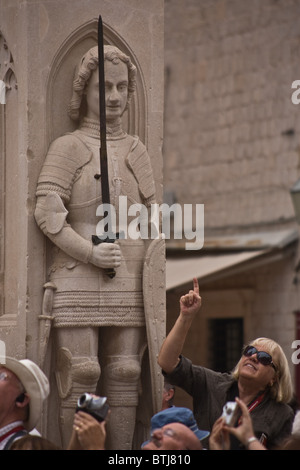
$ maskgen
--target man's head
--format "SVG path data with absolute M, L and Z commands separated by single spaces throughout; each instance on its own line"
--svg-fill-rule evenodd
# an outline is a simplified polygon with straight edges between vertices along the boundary
M 151 418 L 151 436 L 150 440 L 144 443 L 142 447 L 145 450 L 154 450 L 159 448 L 163 450 L 168 449 L 174 449 L 182 450 L 186 449 L 193 450 L 202 449 L 202 445 L 200 441 L 208 437 L 209 433 L 208 431 L 204 431 L 199 429 L 192 411 L 186 407 L 174 407 L 168 408 L 157 413 Z
M 202 446 L 201 442 L 197 437 L 194 432 L 190 430 L 187 426 L 181 423 L 171 423 L 166 425 L 161 428 L 155 429 L 151 434 L 151 438 L 149 442 L 143 446 L 143 450 L 201 450 Z
M 47 378 L 38 366 L 33 362 L 27 359 L 19 361 L 15 359 L 6 357 L 0 363 L 0 428 L 12 422 L 19 420 L 23 421 L 26 428 L 29 431 L 35 427 L 41 415 L 43 403 L 49 393 L 49 383 Z
M 166 381 L 165 380 L 162 396 L 162 410 L 171 407 L 173 404 L 175 393 L 175 386 L 174 386 Z

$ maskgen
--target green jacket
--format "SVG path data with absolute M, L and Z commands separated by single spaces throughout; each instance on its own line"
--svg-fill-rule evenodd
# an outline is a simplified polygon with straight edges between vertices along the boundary
M 180 362 L 176 368 L 171 374 L 166 374 L 163 370 L 163 374 L 170 383 L 183 389 L 193 398 L 193 411 L 199 428 L 205 430 L 211 430 L 216 420 L 221 416 L 224 404 L 228 401 L 234 401 L 234 397 L 238 396 L 238 391 L 237 382 L 231 374 L 216 372 L 206 368 L 192 364 L 190 360 L 182 356 Z M 282 403 L 278 403 L 267 394 L 263 400 L 251 413 L 253 426 L 256 437 L 261 440 L 264 438 L 263 444 L 268 448 L 273 448 L 277 446 L 290 434 L 294 417 L 294 413 L 292 409 L 289 405 Z M 234 448 L 243 448 L 239 444 L 233 443 Z

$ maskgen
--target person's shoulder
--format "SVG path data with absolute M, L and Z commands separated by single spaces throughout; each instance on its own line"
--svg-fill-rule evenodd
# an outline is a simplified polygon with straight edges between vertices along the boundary
M 229 386 L 235 382 L 237 381 L 234 378 L 231 373 L 225 372 L 216 371 L 212 369 L 205 367 L 199 366 L 195 366 L 193 367 L 197 367 L 201 368 L 202 373 L 206 378 L 206 380 L 211 382 L 212 384 L 219 385 Z
M 282 407 L 282 408 L 285 412 L 285 413 L 290 419 L 294 419 L 295 415 L 295 411 L 293 409 L 290 405 L 291 404 L 285 403 L 281 403 Z
M 284 420 L 293 421 L 295 414 L 293 408 L 287 403 L 283 402 L 279 402 L 272 398 L 268 400 L 267 401 L 267 408 L 270 413 L 271 409 L 273 414 L 279 421 Z

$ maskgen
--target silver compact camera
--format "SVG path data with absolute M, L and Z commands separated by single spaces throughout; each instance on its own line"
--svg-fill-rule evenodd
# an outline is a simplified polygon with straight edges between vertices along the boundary
M 77 404 L 76 411 L 83 411 L 89 414 L 95 418 L 100 422 L 105 420 L 109 410 L 109 405 L 106 403 L 107 399 L 106 397 L 95 397 L 87 393 L 85 393 L 79 397 Z
M 236 422 L 238 414 L 238 404 L 235 402 L 229 401 L 224 405 L 223 410 L 222 417 L 224 418 L 225 422 L 228 426 L 234 426 L 234 425 Z

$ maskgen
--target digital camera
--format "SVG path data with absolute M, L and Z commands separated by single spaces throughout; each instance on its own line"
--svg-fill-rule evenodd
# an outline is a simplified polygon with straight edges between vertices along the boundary
M 85 393 L 79 397 L 77 404 L 76 411 L 83 411 L 91 415 L 100 422 L 105 420 L 106 417 L 109 410 L 109 405 L 106 403 L 107 399 L 106 397 L 95 397 L 87 393 Z
M 236 402 L 229 401 L 224 405 L 223 410 L 222 417 L 224 418 L 225 422 L 228 426 L 232 426 L 236 423 L 238 412 L 238 406 Z

